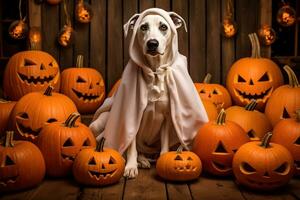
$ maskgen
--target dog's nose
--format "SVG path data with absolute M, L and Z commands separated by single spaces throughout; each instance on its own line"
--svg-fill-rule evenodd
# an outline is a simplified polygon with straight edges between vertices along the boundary
M 159 42 L 155 39 L 150 39 L 147 43 L 148 50 L 153 51 L 155 51 L 159 45 Z

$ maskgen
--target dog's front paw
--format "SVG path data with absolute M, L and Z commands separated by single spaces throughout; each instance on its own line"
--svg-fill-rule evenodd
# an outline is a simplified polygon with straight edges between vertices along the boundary
M 151 165 L 149 161 L 144 155 L 140 154 L 139 155 L 137 159 L 138 163 L 138 167 L 141 168 L 148 169 L 146 168 L 151 168 Z
M 126 165 L 124 173 L 124 177 L 131 178 L 129 179 L 137 177 L 138 173 L 138 169 L 137 166 L 130 166 L 130 165 L 128 166 Z

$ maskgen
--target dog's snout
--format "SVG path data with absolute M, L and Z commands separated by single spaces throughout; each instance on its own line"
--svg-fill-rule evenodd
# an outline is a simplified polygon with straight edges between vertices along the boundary
M 159 42 L 155 39 L 150 39 L 147 43 L 148 50 L 153 51 L 155 51 L 158 47 L 159 46 Z

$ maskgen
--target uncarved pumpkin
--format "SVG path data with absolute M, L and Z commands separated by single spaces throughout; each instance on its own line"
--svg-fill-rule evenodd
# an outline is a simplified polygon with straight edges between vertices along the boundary
M 3 99 L 0 99 L 0 139 L 3 133 L 4 134 L 5 131 L 8 125 L 9 118 L 12 110 L 16 103 L 15 101 L 7 101 Z

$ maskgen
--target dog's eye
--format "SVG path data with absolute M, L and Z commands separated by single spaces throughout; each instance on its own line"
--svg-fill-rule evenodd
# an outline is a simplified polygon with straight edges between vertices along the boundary
M 165 31 L 169 28 L 164 24 L 163 24 L 158 28 L 162 31 Z
M 147 31 L 149 27 L 148 28 L 148 24 L 145 24 L 141 25 L 140 29 L 143 31 Z

